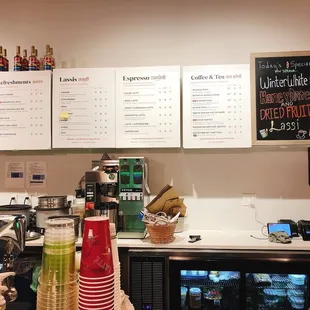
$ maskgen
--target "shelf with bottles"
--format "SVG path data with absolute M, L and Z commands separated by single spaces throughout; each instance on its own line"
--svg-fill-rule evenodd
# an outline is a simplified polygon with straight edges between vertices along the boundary
M 282 274 L 269 274 L 248 273 L 246 276 L 246 286 L 249 290 L 250 288 L 255 289 L 280 289 L 301 290 L 307 290 L 307 279 L 306 275 Z
M 49 70 L 53 70 L 55 67 L 55 59 L 53 53 L 53 49 L 50 45 L 46 45 L 46 50 L 44 56 L 41 61 L 38 55 L 38 50 L 35 46 L 31 46 L 31 52 L 29 57 L 27 57 L 27 49 L 23 49 L 23 56 L 21 56 L 21 47 L 19 46 L 16 47 L 16 55 L 14 56 L 13 67 L 13 71 L 30 71 Z M 7 57 L 7 50 L 0 46 L 0 71 L 10 71 L 9 61 Z
M 186 309 L 190 310 L 195 309 L 210 310 L 216 309 L 239 310 L 239 288 L 217 287 L 206 287 L 202 288 L 196 287 L 189 287 L 181 286 L 181 309 Z
M 185 286 L 211 287 L 235 287 L 239 286 L 240 272 L 232 271 L 217 271 L 195 270 L 181 270 L 181 284 Z
M 206 287 L 239 287 L 240 283 L 240 281 L 235 279 L 236 280 L 222 280 L 218 282 L 216 282 L 206 279 L 182 279 L 181 281 L 181 285 L 183 286 L 187 286 Z
M 308 280 L 306 275 L 292 274 L 254 274 L 246 274 L 246 295 L 247 309 L 251 310 L 268 309 L 308 309 L 307 305 L 308 303 L 308 286 L 307 284 Z

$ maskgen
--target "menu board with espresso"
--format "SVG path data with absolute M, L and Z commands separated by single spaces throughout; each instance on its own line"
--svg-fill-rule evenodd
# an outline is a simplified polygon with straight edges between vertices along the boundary
M 253 81 L 254 87 L 253 95 L 255 118 L 255 123 L 253 135 L 254 144 L 283 144 L 304 144 L 309 143 L 310 137 L 310 52 L 299 52 L 295 53 L 267 54 L 253 55 L 252 60 L 252 70 L 254 69 Z
M 155 148 L 180 147 L 180 67 L 173 66 L 167 67 L 149 67 L 127 68 L 120 68 L 116 70 L 116 147 L 121 148 Z

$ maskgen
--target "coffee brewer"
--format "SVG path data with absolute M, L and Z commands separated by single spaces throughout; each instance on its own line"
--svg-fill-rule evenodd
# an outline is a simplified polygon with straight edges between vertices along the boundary
M 106 154 L 98 161 L 92 161 L 92 171 L 85 172 L 85 215 L 88 216 L 107 214 L 111 222 L 116 224 L 119 238 L 143 238 L 145 234 L 145 226 L 143 222 L 138 219 L 138 214 L 144 208 L 145 196 L 145 191 L 149 192 L 147 182 L 147 167 L 146 158 L 142 157 L 120 157 L 118 160 L 112 159 Z
M 85 216 L 107 215 L 111 223 L 115 223 L 117 228 L 118 222 L 118 174 L 119 160 L 111 159 L 106 155 L 99 161 L 95 161 L 92 163 L 93 167 L 93 171 L 87 171 L 85 174 Z M 94 165 L 96 167 L 94 170 Z

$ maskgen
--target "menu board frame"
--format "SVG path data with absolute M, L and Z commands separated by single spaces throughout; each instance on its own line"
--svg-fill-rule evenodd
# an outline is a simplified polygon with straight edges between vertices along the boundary
M 301 140 L 295 139 L 297 140 L 261 140 L 257 139 L 257 108 L 256 95 L 257 97 L 256 88 L 256 73 L 257 75 L 256 69 L 255 62 L 257 58 L 261 58 L 280 57 L 303 57 L 308 56 L 310 61 L 310 51 L 297 51 L 275 52 L 251 53 L 250 58 L 250 67 L 251 89 L 251 106 L 252 110 L 251 114 L 252 114 L 251 118 L 252 122 L 252 146 L 292 146 L 296 145 L 303 146 L 310 144 L 310 139 Z M 310 82 L 310 76 L 309 79 L 309 84 Z M 310 84 L 309 88 L 310 91 Z M 309 69 L 310 72 L 310 66 Z
M 116 102 L 116 149 L 158 149 L 181 148 L 181 66 L 143 66 L 141 67 L 120 67 L 116 69 L 116 94 L 115 98 Z M 138 131 L 137 135 L 134 134 L 126 136 L 125 122 L 129 123 L 128 131 Z M 139 123 L 142 123 L 142 129 L 139 133 Z M 135 109 L 131 109 L 130 105 L 136 105 Z M 147 123 L 147 126 L 143 128 L 143 123 Z M 128 120 L 124 114 L 128 114 Z M 125 90 L 128 86 L 130 90 Z M 148 116 L 153 113 L 153 117 Z M 161 117 L 159 122 L 157 117 Z M 150 100 L 155 102 L 149 102 Z
M 220 64 L 218 65 L 184 66 L 182 72 L 182 118 L 183 148 L 186 149 L 224 149 L 251 148 L 252 144 L 251 117 L 250 73 L 250 64 Z M 202 136 L 194 137 L 195 131 L 201 131 L 205 131 Z M 199 129 L 193 129 L 196 125 Z
M 0 152 L 5 151 L 21 151 L 48 150 L 52 149 L 51 121 L 52 97 L 52 71 L 33 71 L 23 72 L 9 71 L 7 72 L 1 72 L 0 84 L 4 83 L 0 88 L 1 95 L 0 98 L 0 104 L 3 109 L 3 105 L 10 105 L 9 100 L 15 101 L 11 109 L 17 113 L 14 125 L 14 117 L 10 119 L 10 116 L 8 116 L 11 128 L 15 129 L 15 134 L 13 134 L 8 143 L 4 143 L 0 133 Z M 0 113 L 0 116 L 6 118 L 6 114 Z
M 52 113 L 52 149 L 82 149 L 91 148 L 95 149 L 106 148 L 116 148 L 115 115 L 116 111 L 115 104 L 115 79 L 116 69 L 112 67 L 96 68 L 61 68 L 53 70 Z M 61 136 L 61 121 L 65 124 L 70 119 L 72 114 L 73 123 L 72 127 L 75 132 L 70 138 L 70 133 Z M 87 127 L 92 133 L 98 134 L 91 136 L 87 142 L 88 137 L 78 137 L 77 131 L 82 132 Z M 66 107 L 62 107 L 62 97 L 70 103 Z M 83 109 L 88 111 L 83 115 Z M 64 96 L 61 95 L 64 91 Z

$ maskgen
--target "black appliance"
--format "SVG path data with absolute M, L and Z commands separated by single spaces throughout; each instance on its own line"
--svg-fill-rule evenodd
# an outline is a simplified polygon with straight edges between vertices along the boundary
M 301 220 L 299 221 L 298 222 L 298 228 L 299 232 L 301 235 L 304 241 L 310 241 L 310 221 L 306 220 Z
M 298 231 L 298 226 L 296 222 L 292 220 L 288 219 L 282 219 L 278 220 L 278 223 L 290 224 L 291 231 L 292 235 L 292 237 L 297 237 L 299 236 Z
M 128 291 L 135 309 L 166 310 L 192 310 L 196 309 L 205 310 L 221 309 L 226 310 L 239 310 L 300 309 L 307 310 L 310 306 L 309 300 L 310 292 L 309 286 L 310 272 L 310 254 L 306 251 L 287 251 L 223 250 L 208 250 L 156 249 L 152 250 L 140 249 L 130 249 L 129 254 L 129 287 Z

